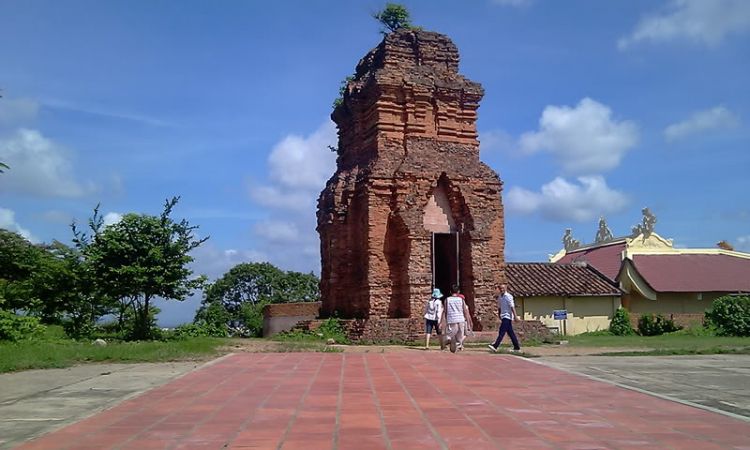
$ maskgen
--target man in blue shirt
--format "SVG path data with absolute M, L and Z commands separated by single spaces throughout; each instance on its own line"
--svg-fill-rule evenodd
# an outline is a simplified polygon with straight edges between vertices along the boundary
M 514 298 L 508 291 L 508 287 L 507 283 L 501 283 L 500 288 L 501 293 L 498 299 L 498 312 L 501 322 L 497 339 L 494 344 L 488 344 L 489 348 L 495 352 L 498 351 L 500 344 L 506 333 L 508 334 L 513 344 L 513 348 L 512 352 L 520 352 L 520 347 L 512 325 L 513 321 L 517 322 L 521 321 L 515 309 Z

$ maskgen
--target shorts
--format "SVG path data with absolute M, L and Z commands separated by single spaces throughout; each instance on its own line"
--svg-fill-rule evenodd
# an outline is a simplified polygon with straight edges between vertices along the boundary
M 438 324 L 437 320 L 431 320 L 427 319 L 425 320 L 426 324 L 426 334 L 432 334 L 433 328 L 435 329 L 437 335 L 441 335 L 441 332 L 438 326 Z

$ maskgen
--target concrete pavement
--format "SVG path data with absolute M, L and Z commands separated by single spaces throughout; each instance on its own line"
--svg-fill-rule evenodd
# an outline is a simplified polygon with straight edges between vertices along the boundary
M 746 417 L 750 420 L 750 355 L 693 355 L 691 356 L 630 356 L 626 357 L 584 356 L 548 357 L 535 360 L 556 368 L 583 374 L 621 385 L 640 389 Z
M 55 430 L 117 405 L 127 399 L 163 384 L 200 366 L 203 363 L 165 363 L 145 364 L 91 364 L 62 369 L 33 370 L 18 373 L 0 374 L 0 449 L 8 449 L 49 431 Z

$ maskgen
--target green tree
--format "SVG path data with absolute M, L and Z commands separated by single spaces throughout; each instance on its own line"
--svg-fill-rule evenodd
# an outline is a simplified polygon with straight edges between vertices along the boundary
M 0 228 L 0 308 L 15 312 L 33 310 L 39 306 L 40 301 L 37 297 L 35 290 L 35 278 L 44 255 L 43 250 L 15 232 Z
M 190 226 L 186 220 L 177 222 L 169 217 L 179 200 L 179 196 L 165 202 L 164 211 L 158 216 L 142 214 L 125 214 L 119 223 L 102 228 L 95 215 L 91 222 L 94 236 L 77 235 L 75 239 L 85 247 L 84 256 L 91 266 L 92 274 L 98 281 L 100 293 L 110 298 L 130 300 L 135 316 L 135 324 L 132 337 L 136 339 L 148 339 L 151 333 L 150 312 L 152 301 L 157 297 L 169 300 L 182 301 L 204 285 L 205 276 L 193 277 L 193 271 L 187 266 L 194 259 L 188 254 L 209 238 L 197 239 L 192 233 L 198 226 Z
M 240 312 L 243 304 L 255 305 L 264 302 L 271 302 L 276 295 L 280 280 L 285 273 L 270 263 L 241 263 L 231 269 L 206 289 L 203 304 L 208 305 L 215 303 L 220 304 L 228 314 L 230 326 L 237 326 L 242 322 Z
M 256 333 L 262 328 L 262 317 L 261 312 L 264 305 L 271 303 L 304 302 L 317 301 L 320 296 L 317 277 L 313 273 L 305 274 L 293 271 L 285 272 L 266 262 L 261 263 L 242 263 L 235 266 L 206 289 L 203 304 L 196 314 L 196 323 L 206 318 L 209 308 L 219 304 L 226 312 L 227 323 L 231 326 L 244 325 Z
M 393 3 L 387 3 L 385 8 L 377 13 L 373 13 L 372 17 L 379 21 L 383 27 L 381 31 L 382 34 L 387 34 L 401 28 L 412 29 L 410 12 L 404 5 Z

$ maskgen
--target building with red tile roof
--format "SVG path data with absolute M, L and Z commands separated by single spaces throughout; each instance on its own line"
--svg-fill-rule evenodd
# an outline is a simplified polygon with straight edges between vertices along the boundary
M 518 313 L 526 320 L 538 320 L 551 328 L 557 328 L 566 334 L 577 334 L 589 331 L 595 331 L 607 328 L 616 311 L 621 305 L 620 297 L 623 293 L 614 281 L 589 264 L 576 262 L 555 264 L 551 263 L 507 263 L 506 272 L 509 282 L 509 290 L 514 295 Z M 568 319 L 563 322 L 554 319 L 553 314 L 554 310 L 566 310 Z
M 750 254 L 721 248 L 705 249 L 688 249 L 674 248 L 672 239 L 664 239 L 653 231 L 562 251 L 550 258 L 551 262 L 560 263 L 585 262 L 616 281 L 626 293 L 622 298 L 622 305 L 634 313 L 700 314 L 710 307 L 713 300 L 723 295 L 739 293 L 750 293 Z

